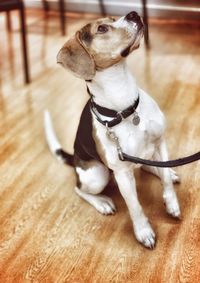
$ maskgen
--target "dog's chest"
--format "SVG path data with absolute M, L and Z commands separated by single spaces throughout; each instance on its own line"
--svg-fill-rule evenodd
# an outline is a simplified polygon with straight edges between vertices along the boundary
M 130 155 L 140 157 L 140 158 L 151 159 L 155 151 L 157 145 L 160 139 L 163 134 L 165 127 L 164 117 L 162 113 L 157 106 L 149 109 L 148 107 L 140 108 L 138 112 L 140 117 L 140 122 L 137 126 L 133 124 L 133 115 L 132 115 L 113 128 L 113 130 L 119 139 L 120 144 L 122 151 Z M 101 145 L 101 152 L 103 148 L 104 158 L 106 159 L 107 163 L 111 169 L 114 169 L 116 165 L 120 162 L 119 160 L 115 143 L 110 139 L 106 133 L 106 128 L 95 121 L 96 133 Z
M 116 134 L 119 138 L 121 146 L 126 153 L 129 154 L 135 155 L 142 158 L 150 158 L 152 155 L 154 151 L 156 145 L 158 141 L 162 135 L 164 130 L 164 127 L 161 121 L 157 121 L 152 119 L 145 119 L 141 118 L 140 122 L 138 125 L 134 125 L 132 121 L 132 117 L 130 117 L 127 121 L 123 122 L 123 124 L 115 130 Z

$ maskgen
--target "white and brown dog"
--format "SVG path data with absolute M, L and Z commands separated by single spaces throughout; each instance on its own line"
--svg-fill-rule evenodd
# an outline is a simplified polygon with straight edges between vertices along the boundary
M 163 114 L 154 100 L 141 89 L 137 85 L 126 65 L 125 58 L 133 51 L 138 48 L 143 34 L 143 23 L 136 12 L 132 12 L 127 15 L 116 20 L 109 18 L 100 19 L 83 27 L 62 47 L 57 56 L 57 61 L 65 68 L 71 71 L 77 76 L 85 80 L 91 97 L 83 110 L 74 145 L 74 155 L 70 155 L 64 151 L 56 138 L 48 111 L 45 115 L 45 128 L 47 140 L 51 150 L 56 156 L 75 168 L 77 176 L 77 185 L 75 192 L 98 210 L 102 214 L 112 214 L 117 210 L 112 200 L 106 196 L 100 194 L 108 183 L 109 179 L 109 169 L 113 171 L 119 189 L 127 205 L 133 225 L 135 235 L 138 241 L 146 247 L 151 248 L 155 247 L 155 234 L 138 200 L 134 172 L 137 165 L 119 160 L 117 147 L 107 133 L 112 130 L 118 138 L 121 147 L 125 153 L 142 158 L 158 160 L 168 160 L 168 155 L 163 135 L 165 128 L 165 120 Z M 174 217 L 180 218 L 180 208 L 172 182 L 178 182 L 179 178 L 173 170 L 144 166 L 143 168 L 158 176 L 161 180 L 163 187 L 163 198 L 166 205 L 167 212 Z

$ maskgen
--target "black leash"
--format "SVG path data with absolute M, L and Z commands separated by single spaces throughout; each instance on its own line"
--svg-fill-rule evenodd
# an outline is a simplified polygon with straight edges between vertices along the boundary
M 160 161 L 150 160 L 144 159 L 129 155 L 123 152 L 120 145 L 118 137 L 116 136 L 114 132 L 111 128 L 118 124 L 124 119 L 128 117 L 133 114 L 133 121 L 132 121 L 134 125 L 138 125 L 140 123 L 140 119 L 136 111 L 137 107 L 139 103 L 139 95 L 133 105 L 124 110 L 119 112 L 97 105 L 93 100 L 93 96 L 90 92 L 87 86 L 87 90 L 91 97 L 90 100 L 90 106 L 91 110 L 95 115 L 97 120 L 107 128 L 107 134 L 110 139 L 115 143 L 118 153 L 119 159 L 122 161 L 128 161 L 137 164 L 147 165 L 149 166 L 166 168 L 169 167 L 175 167 L 180 166 L 194 162 L 200 160 L 200 151 L 192 155 L 185 157 L 173 160 L 165 161 Z M 102 120 L 99 114 L 109 117 L 115 117 L 110 121 Z
M 107 129 L 107 134 L 108 138 L 114 142 L 116 146 L 118 154 L 119 159 L 122 161 L 128 161 L 137 164 L 147 165 L 149 166 L 166 168 L 169 167 L 175 167 L 184 165 L 189 163 L 194 162 L 200 159 L 200 152 L 198 152 L 192 155 L 185 157 L 173 160 L 166 161 L 162 161 L 150 160 L 140 158 L 133 156 L 131 156 L 123 152 L 119 142 L 119 138 L 115 135 L 114 131 L 106 125 Z
M 122 161 L 127 161 L 132 162 L 138 164 L 146 165 L 150 166 L 166 168 L 164 167 L 175 167 L 180 166 L 194 162 L 199 160 L 200 158 L 200 152 L 198 152 L 192 155 L 185 157 L 173 160 L 165 161 L 158 161 L 142 159 L 137 157 L 131 156 L 122 152 L 123 153 L 119 154 L 119 159 Z

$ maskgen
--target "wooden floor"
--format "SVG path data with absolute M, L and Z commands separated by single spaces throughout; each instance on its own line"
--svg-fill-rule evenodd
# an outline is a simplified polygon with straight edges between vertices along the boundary
M 75 177 L 72 169 L 57 162 L 50 154 L 44 138 L 43 121 L 43 112 L 47 107 L 52 115 L 57 133 L 64 147 L 72 152 L 74 138 L 80 113 L 87 98 L 84 82 L 75 78 L 56 65 L 56 54 L 66 39 L 61 36 L 58 18 L 53 15 L 46 25 L 44 21 L 41 13 L 28 12 L 29 35 L 28 40 L 32 82 L 29 86 L 24 86 L 21 59 L 19 35 L 16 14 L 13 15 L 14 26 L 12 34 L 6 33 L 4 16 L 0 14 L 0 180 L 0 283 L 35 282 L 48 283 L 67 282 L 74 283 L 115 282 L 126 283 L 130 282 L 145 283 L 200 282 L 200 167 L 198 162 L 177 169 L 182 179 L 181 184 L 176 187 L 182 210 L 182 221 L 175 221 L 166 214 L 162 199 L 162 192 L 159 180 L 149 174 L 140 171 L 136 172 L 139 198 L 148 216 L 157 235 L 157 244 L 155 250 L 151 251 L 144 248 L 135 240 L 127 208 L 115 185 L 112 181 L 104 192 L 116 202 L 118 212 L 113 216 L 102 216 L 74 193 Z M 166 136 L 171 158 L 188 155 L 200 149 L 200 41 L 199 26 L 182 23 L 152 22 L 150 26 L 151 49 L 147 52 L 143 46 L 129 57 L 128 63 L 139 84 L 155 98 L 166 115 L 168 122 Z M 68 36 L 90 20 L 92 16 L 71 14 L 68 18 Z

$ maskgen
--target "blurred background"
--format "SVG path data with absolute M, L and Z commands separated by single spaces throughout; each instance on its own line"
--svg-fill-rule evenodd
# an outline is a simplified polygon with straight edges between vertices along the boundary
M 16 59 L 14 55 L 16 53 L 18 57 L 22 56 L 22 62 L 18 69 L 17 76 L 24 72 L 24 81 L 28 83 L 34 80 L 34 68 L 32 60 L 33 54 L 31 50 L 31 37 L 42 32 L 41 43 L 45 40 L 47 34 L 55 35 L 60 30 L 60 36 L 67 36 L 71 34 L 73 28 L 70 27 L 70 21 L 76 18 L 76 20 L 85 18 L 86 15 L 96 17 L 109 15 L 122 16 L 133 10 L 137 11 L 144 18 L 147 28 L 157 20 L 157 28 L 165 22 L 169 24 L 175 21 L 178 24 L 183 26 L 184 22 L 188 24 L 196 24 L 196 28 L 199 29 L 200 13 L 200 2 L 197 0 L 147 0 L 127 0 L 123 1 L 117 0 L 50 0 L 26 0 L 22 1 L 6 0 L 0 0 L 0 13 L 1 43 L 1 76 L 9 70 L 14 72 L 14 65 L 12 65 Z M 14 42 L 17 32 L 21 42 L 19 46 L 14 46 Z M 146 46 L 150 43 L 149 38 L 151 28 L 145 37 Z M 10 62 L 9 66 L 5 66 L 5 58 L 7 58 L 6 63 Z M 42 44 L 42 53 L 46 47 Z M 15 50 L 19 47 L 19 52 Z M 38 52 L 34 49 L 34 53 Z
M 106 187 L 106 194 L 113 197 L 119 212 L 114 216 L 105 218 L 76 196 L 73 189 L 75 185 L 75 175 L 73 169 L 57 162 L 51 155 L 46 144 L 43 127 L 43 111 L 48 108 L 54 121 L 57 134 L 64 148 L 73 153 L 73 143 L 82 109 L 88 97 L 85 82 L 75 77 L 56 64 L 56 55 L 67 39 L 88 22 L 107 15 L 122 16 L 133 10 L 137 11 L 143 18 L 146 25 L 146 33 L 140 48 L 129 56 L 127 62 L 140 87 L 147 91 L 158 103 L 167 118 L 166 137 L 170 158 L 178 158 L 199 151 L 200 75 L 200 0 L 195 0 L 15 0 L 0 0 L 0 193 L 0 283 L 35 282 L 68 282 L 72 283 L 93 282 L 146 282 L 199 282 L 200 274 L 200 259 L 199 255 L 200 243 L 200 200 L 199 187 L 200 174 L 198 162 L 176 169 L 181 176 L 181 184 L 177 188 L 177 193 L 180 200 L 183 220 L 178 223 L 167 216 L 162 201 L 161 186 L 158 180 L 151 175 L 140 170 L 136 171 L 139 198 L 158 235 L 158 243 L 153 253 L 143 249 L 133 237 L 132 226 L 127 209 L 114 183 Z

